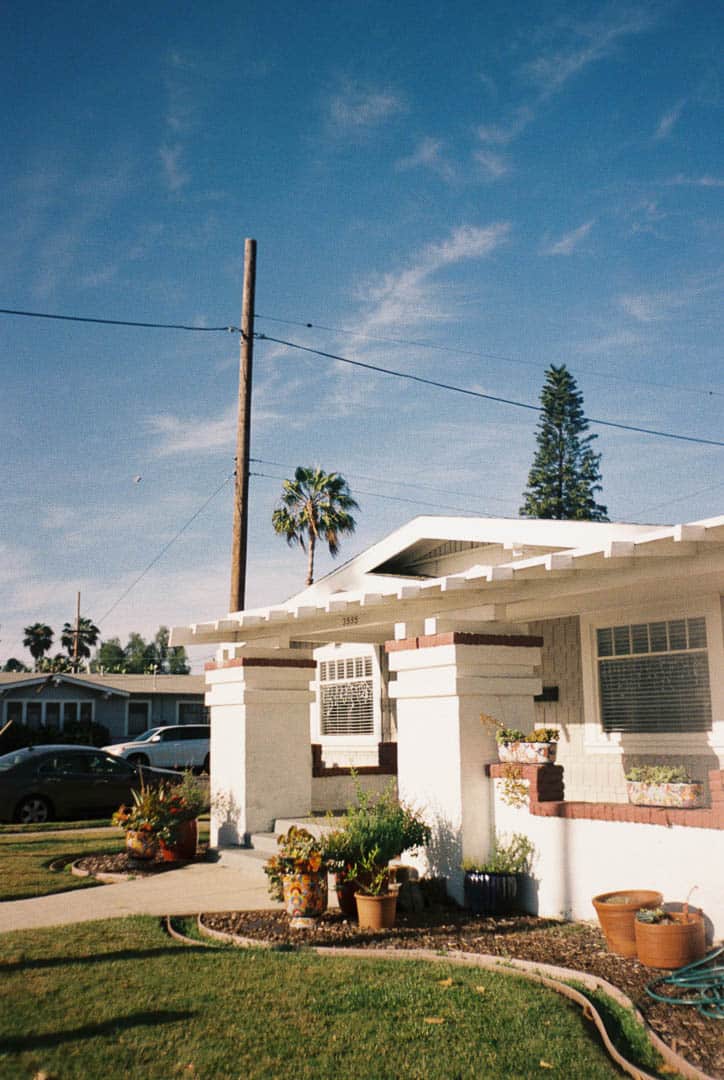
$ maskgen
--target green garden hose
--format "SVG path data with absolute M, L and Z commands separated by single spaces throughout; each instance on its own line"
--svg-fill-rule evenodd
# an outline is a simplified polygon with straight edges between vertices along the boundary
M 646 992 L 654 999 L 670 1004 L 680 1004 L 696 1007 L 699 1013 L 706 1018 L 715 1019 L 724 1019 L 724 964 L 713 964 L 714 961 L 724 953 L 723 945 L 704 958 L 679 969 L 666 976 L 659 977 L 646 987 Z M 654 988 L 661 986 L 673 986 L 690 992 L 688 997 L 674 997 L 657 993 Z

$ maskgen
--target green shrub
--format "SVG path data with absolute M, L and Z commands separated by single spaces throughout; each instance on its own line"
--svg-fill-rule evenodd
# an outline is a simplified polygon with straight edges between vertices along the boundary
M 632 767 L 626 772 L 625 777 L 628 781 L 657 784 L 670 783 L 689 783 L 693 782 L 685 767 L 669 765 L 645 765 Z
M 486 860 L 482 862 L 468 859 L 463 862 L 462 869 L 467 872 L 476 873 L 529 873 L 535 848 L 531 840 L 525 834 L 513 833 L 508 840 L 504 836 L 496 834 L 493 847 Z

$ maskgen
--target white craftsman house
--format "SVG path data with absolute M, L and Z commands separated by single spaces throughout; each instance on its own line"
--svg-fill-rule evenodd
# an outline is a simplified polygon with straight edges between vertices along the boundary
M 724 517 L 672 527 L 564 521 L 419 517 L 282 605 L 229 614 L 218 621 L 174 629 L 173 644 L 219 643 L 216 661 L 207 668 L 207 702 L 212 714 L 212 788 L 226 796 L 212 835 L 221 846 L 241 843 L 252 834 L 272 829 L 274 821 L 344 806 L 350 794 L 349 766 L 355 766 L 365 784 L 382 785 L 396 774 L 400 797 L 426 811 L 435 836 L 423 861 L 431 872 L 447 876 L 452 894 L 460 897 L 462 857 L 484 857 L 495 831 L 526 832 L 536 845 L 537 908 L 541 913 L 592 917 L 591 896 L 606 889 L 653 887 L 675 902 L 697 885 L 691 901 L 701 906 L 720 935 L 724 928 Z M 683 764 L 707 786 L 707 804 L 703 810 L 651 810 L 627 806 L 624 773 L 630 765 L 652 761 Z M 505 802 L 492 725 L 480 716 L 527 731 L 544 725 L 561 731 L 557 766 L 522 766 L 528 804 L 513 808 Z

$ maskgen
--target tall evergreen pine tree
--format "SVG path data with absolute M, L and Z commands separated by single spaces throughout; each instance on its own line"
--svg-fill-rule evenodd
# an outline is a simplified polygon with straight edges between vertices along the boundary
M 593 452 L 591 444 L 597 435 L 586 435 L 588 424 L 583 411 L 583 396 L 578 390 L 575 380 L 565 365 L 551 365 L 547 372 L 540 399 L 543 410 L 538 424 L 536 453 L 529 473 L 524 505 L 520 509 L 520 516 L 553 519 L 608 521 L 607 508 L 594 500 L 595 493 L 601 491 L 600 455 Z

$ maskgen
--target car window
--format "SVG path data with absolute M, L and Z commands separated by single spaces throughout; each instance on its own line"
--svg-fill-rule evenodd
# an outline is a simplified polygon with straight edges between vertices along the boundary
M 159 730 L 157 727 L 148 730 L 141 734 L 134 736 L 132 740 L 134 742 L 142 742 L 150 740 Z
M 183 737 L 180 733 L 181 729 L 177 728 L 169 728 L 161 732 L 161 742 L 174 742 Z
M 197 739 L 210 737 L 210 727 L 206 725 L 195 725 L 192 729 L 193 733 L 190 737 Z
M 80 772 L 88 772 L 88 764 L 85 756 L 78 753 L 60 751 L 48 756 L 43 759 L 38 769 L 38 774 L 44 776 L 63 776 L 74 775 Z
M 102 753 L 88 755 L 87 759 L 89 772 L 96 776 L 127 776 L 134 770 L 123 761 Z
M 0 771 L 4 771 L 19 765 L 27 763 L 34 757 L 37 757 L 37 753 L 27 749 L 21 749 L 21 750 L 10 752 L 0 756 Z

